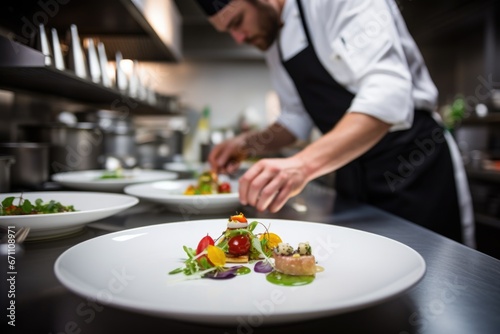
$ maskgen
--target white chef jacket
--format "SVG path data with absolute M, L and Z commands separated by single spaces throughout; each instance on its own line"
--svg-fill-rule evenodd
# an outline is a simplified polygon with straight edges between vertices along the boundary
M 390 131 L 405 130 L 412 126 L 414 110 L 419 109 L 429 110 L 439 122 L 439 116 L 435 111 L 438 93 L 425 65 L 421 53 L 410 34 L 394 0 L 307 0 L 302 2 L 305 17 L 316 54 L 324 67 L 338 83 L 342 85 L 355 96 L 347 112 L 355 111 L 373 116 L 392 125 Z M 284 61 L 289 60 L 305 48 L 308 42 L 302 23 L 296 0 L 286 0 L 281 17 L 283 24 L 280 37 L 265 54 L 275 89 L 280 99 L 281 113 L 276 121 L 285 127 L 299 139 L 307 139 L 314 125 L 313 121 L 305 109 L 291 78 L 282 64 L 278 47 L 278 42 Z M 470 194 L 465 173 L 458 149 L 451 135 L 446 132 L 445 137 L 448 143 L 453 163 L 459 204 L 461 212 L 464 243 L 471 247 L 475 247 L 473 214 Z
M 335 80 L 356 96 L 347 112 L 354 111 L 368 114 L 393 125 L 391 131 L 411 128 L 413 118 L 413 109 L 435 110 L 438 92 L 425 66 L 422 56 L 407 29 L 399 10 L 393 0 L 308 0 L 302 2 L 307 23 L 316 53 L 322 64 Z M 305 110 L 292 80 L 281 63 L 277 42 L 265 54 L 270 70 L 272 81 L 281 103 L 281 113 L 277 121 L 300 139 L 307 139 L 314 124 L 312 120 Z M 307 46 L 307 40 L 297 6 L 296 0 L 286 0 L 281 17 L 284 23 L 279 41 L 283 57 L 285 61 L 291 58 Z

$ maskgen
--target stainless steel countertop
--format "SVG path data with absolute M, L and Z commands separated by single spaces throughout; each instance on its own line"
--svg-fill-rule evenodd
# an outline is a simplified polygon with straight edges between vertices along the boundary
M 247 326 L 225 327 L 206 326 L 143 315 L 96 304 L 69 291 L 57 281 L 53 271 L 54 263 L 59 255 L 67 249 L 85 240 L 114 231 L 155 224 L 193 219 L 220 218 L 220 215 L 187 217 L 166 211 L 161 205 L 142 203 L 118 215 L 90 224 L 81 232 L 70 237 L 49 241 L 24 243 L 24 253 L 17 256 L 16 305 L 16 328 L 7 325 L 6 310 L 2 304 L 2 333 L 193 333 L 285 333 L 326 332 L 351 333 L 394 333 L 398 334 L 415 333 L 497 333 L 500 328 L 500 261 L 443 237 L 409 222 L 369 206 L 345 203 L 336 197 L 334 192 L 316 184 L 310 184 L 299 197 L 290 200 L 282 212 L 275 214 L 264 214 L 247 207 L 242 209 L 248 217 L 291 219 L 326 223 L 353 228 L 382 235 L 404 243 L 419 252 L 425 259 L 427 266 L 426 274 L 418 284 L 402 294 L 380 304 L 344 314 L 303 322 L 274 326 L 251 327 Z M 5 273 L 2 273 L 2 303 L 4 301 Z

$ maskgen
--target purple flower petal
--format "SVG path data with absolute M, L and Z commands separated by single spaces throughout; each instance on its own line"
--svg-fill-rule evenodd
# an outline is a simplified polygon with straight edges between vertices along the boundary
M 229 279 L 234 277 L 238 275 L 237 274 L 236 271 L 243 266 L 235 266 L 230 268 L 225 268 L 221 271 L 217 270 L 210 272 L 204 275 L 204 277 L 214 279 Z
M 265 261 L 259 261 L 255 264 L 254 268 L 255 272 L 262 273 L 268 273 L 272 271 L 273 269 L 272 265 L 269 262 Z

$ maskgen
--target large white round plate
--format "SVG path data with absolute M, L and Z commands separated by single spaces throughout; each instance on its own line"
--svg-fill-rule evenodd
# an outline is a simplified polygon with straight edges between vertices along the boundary
M 295 245 L 303 241 L 309 241 L 318 264 L 324 268 L 311 284 L 297 287 L 279 286 L 269 283 L 264 274 L 254 272 L 227 280 L 213 280 L 209 279 L 183 280 L 184 274 L 168 275 L 170 271 L 181 266 L 186 255 L 182 249 L 183 245 L 196 248 L 198 241 L 208 233 L 215 238 L 224 230 L 227 219 L 212 219 L 154 225 L 117 232 L 95 238 L 74 246 L 59 257 L 55 264 L 55 274 L 61 283 L 76 294 L 103 304 L 147 314 L 195 322 L 230 325 L 260 321 L 259 326 L 286 322 L 299 321 L 337 314 L 373 305 L 401 293 L 416 284 L 424 275 L 426 266 L 422 257 L 412 248 L 391 239 L 362 231 L 325 224 L 285 220 L 259 219 L 274 232 L 286 242 Z M 260 226 L 255 232 L 264 232 Z
M 44 203 L 53 200 L 57 201 L 64 205 L 73 205 L 77 212 L 70 212 L 50 214 L 27 215 L 13 216 L 0 216 L 0 225 L 5 227 L 9 226 L 22 227 L 29 227 L 30 231 L 28 235 L 28 240 L 34 240 L 58 237 L 76 232 L 84 228 L 85 224 L 111 216 L 137 204 L 139 200 L 132 196 L 121 194 L 113 194 L 90 192 L 64 192 L 53 191 L 49 192 L 22 192 L 22 198 L 30 200 L 33 204 L 35 200 L 40 198 Z M 21 193 L 2 193 L 0 196 L 0 201 L 10 196 L 19 197 Z M 17 203 L 17 198 L 14 203 Z
M 75 189 L 95 191 L 120 192 L 127 186 L 133 184 L 159 181 L 162 180 L 171 180 L 177 178 L 177 174 L 172 172 L 159 170 L 146 170 L 135 169 L 131 170 L 124 170 L 123 173 L 126 178 L 108 179 L 99 179 L 105 172 L 105 170 L 96 170 L 78 171 L 58 173 L 53 175 L 52 179 L 57 182 L 66 187 Z
M 190 215 L 203 214 L 226 213 L 230 214 L 240 207 L 238 188 L 238 182 L 234 180 L 229 181 L 231 188 L 231 193 L 223 194 L 197 195 L 184 195 L 183 193 L 189 185 L 196 185 L 197 179 L 187 179 L 185 180 L 161 181 L 152 183 L 132 185 L 125 187 L 124 192 L 130 195 L 136 196 L 142 199 L 163 204 L 171 211 Z

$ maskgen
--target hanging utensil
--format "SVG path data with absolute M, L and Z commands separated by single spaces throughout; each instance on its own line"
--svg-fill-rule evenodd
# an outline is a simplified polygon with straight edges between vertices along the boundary
M 44 56 L 45 57 L 44 62 L 46 66 L 50 66 L 52 63 L 52 54 L 46 33 L 45 27 L 44 24 L 39 24 L 38 48 L 38 50 L 42 52 Z
M 77 76 L 83 78 L 87 78 L 87 71 L 83 52 L 78 33 L 77 25 L 72 24 L 70 27 L 70 43 L 69 64 L 69 68 L 74 71 Z
M 97 49 L 100 67 L 101 69 L 102 84 L 106 87 L 110 87 L 112 86 L 112 82 L 109 76 L 108 71 L 108 60 L 107 58 L 104 44 L 100 41 L 97 45 Z
M 60 42 L 57 30 L 54 28 L 51 29 L 52 41 L 52 47 L 53 51 L 54 65 L 57 69 L 61 70 L 65 70 L 65 65 Z
M 97 53 L 94 42 L 92 38 L 88 38 L 90 39 L 87 39 L 88 44 L 87 49 L 88 55 L 89 69 L 91 80 L 95 83 L 100 83 L 101 81 L 101 70 Z

